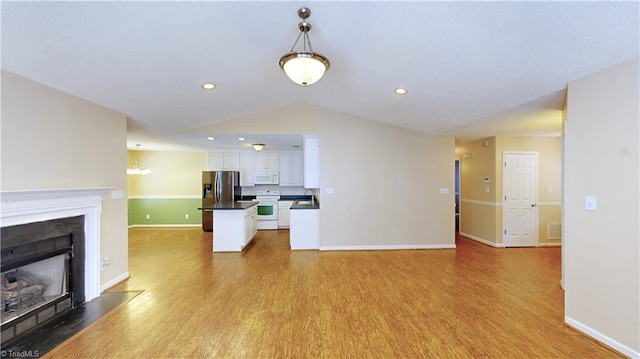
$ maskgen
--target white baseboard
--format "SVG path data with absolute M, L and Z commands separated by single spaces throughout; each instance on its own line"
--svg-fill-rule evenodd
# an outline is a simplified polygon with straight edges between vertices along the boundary
M 353 246 L 320 246 L 319 251 L 351 251 L 374 250 L 401 250 L 424 249 L 454 249 L 456 248 L 455 244 L 440 244 L 436 245 L 375 245 Z
M 166 228 L 177 227 L 184 228 L 199 227 L 203 226 L 200 224 L 144 224 L 140 225 L 129 225 L 128 228 L 147 228 L 151 227 L 158 228 Z
M 541 247 L 559 247 L 563 245 L 560 243 L 539 243 L 538 246 Z
M 106 283 L 102 285 L 101 286 L 100 291 L 103 292 L 107 289 L 129 278 L 130 276 L 128 271 Z
M 624 345 L 609 337 L 589 327 L 584 324 L 569 317 L 565 316 L 565 323 L 570 326 L 579 331 L 584 333 L 589 336 L 604 344 L 621 353 L 631 358 L 636 359 L 640 359 L 640 352 L 636 351 L 628 346 Z
M 497 243 L 486 240 L 469 234 L 461 232 L 459 232 L 459 234 L 465 237 L 484 244 L 497 248 L 503 248 L 505 244 L 501 243 Z

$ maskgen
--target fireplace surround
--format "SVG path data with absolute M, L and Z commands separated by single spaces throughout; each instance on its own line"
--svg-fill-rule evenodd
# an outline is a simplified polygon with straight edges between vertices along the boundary
M 63 256 L 62 261 L 52 260 L 72 268 L 67 268 L 74 277 L 63 280 L 62 286 L 69 285 L 69 294 L 60 294 L 54 304 L 49 303 L 34 312 L 42 311 L 44 320 L 58 312 L 66 310 L 65 306 L 73 307 L 98 297 L 101 291 L 100 278 L 100 217 L 104 195 L 111 188 L 84 188 L 78 189 L 29 190 L 23 191 L 0 191 L 0 225 L 2 232 L 3 264 L 2 274 L 9 273 L 38 260 Z M 21 332 L 28 333 L 39 320 L 36 312 L 33 319 L 23 320 L 22 329 L 5 325 L 3 319 L 3 343 Z M 32 292 L 38 295 L 43 289 L 35 286 Z M 38 301 L 39 297 L 31 298 L 27 296 L 27 300 Z M 19 229 L 17 236 L 14 229 Z

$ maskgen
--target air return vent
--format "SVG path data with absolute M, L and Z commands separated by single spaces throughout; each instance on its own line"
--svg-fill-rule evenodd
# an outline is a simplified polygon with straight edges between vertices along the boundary
M 547 222 L 547 238 L 550 239 L 561 239 L 562 237 L 562 231 L 561 222 Z

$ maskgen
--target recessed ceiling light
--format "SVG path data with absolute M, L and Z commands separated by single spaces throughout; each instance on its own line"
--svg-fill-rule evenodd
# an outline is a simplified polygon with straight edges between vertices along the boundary
M 212 90 L 216 88 L 218 86 L 214 83 L 207 82 L 202 84 L 201 87 L 206 90 Z
M 240 141 L 244 141 L 246 139 L 243 137 L 238 137 L 239 142 Z
M 207 140 L 212 141 L 216 139 L 213 137 L 208 137 Z
M 407 93 L 408 91 L 407 89 L 399 87 L 400 88 L 396 88 L 394 91 L 396 94 L 403 95 Z

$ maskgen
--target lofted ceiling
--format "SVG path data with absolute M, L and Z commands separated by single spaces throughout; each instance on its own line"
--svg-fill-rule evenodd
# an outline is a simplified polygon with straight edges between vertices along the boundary
M 236 146 L 232 135 L 208 142 L 202 140 L 211 134 L 193 130 L 210 124 L 306 103 L 432 134 L 455 135 L 459 142 L 495 135 L 559 135 L 567 82 L 639 55 L 640 2 L 430 2 L 332 1 L 70 2 L 2 2 L 2 69 L 124 113 L 128 116 L 128 148 L 134 149 L 137 142 L 146 150 L 206 149 L 214 146 Z M 289 51 L 298 34 L 297 9 L 307 5 L 313 13 L 308 20 L 313 27 L 309 34 L 314 50 L 330 58 L 331 68 L 318 83 L 304 88 L 288 80 L 277 64 L 280 57 Z M 204 91 L 199 85 L 209 81 L 218 84 L 216 90 Z M 397 87 L 407 87 L 409 93 L 399 97 L 393 90 Z M 266 138 L 289 146 L 288 139 Z

